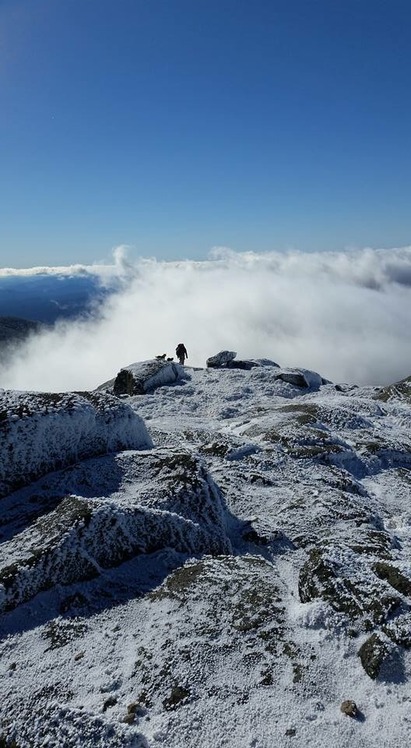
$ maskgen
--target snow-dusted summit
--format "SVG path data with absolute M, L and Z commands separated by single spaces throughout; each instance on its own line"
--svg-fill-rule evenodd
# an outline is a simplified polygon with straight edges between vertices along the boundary
M 195 370 L 170 362 L 143 362 L 126 367 L 127 392 L 112 396 L 115 379 L 93 392 L 58 395 L 0 392 L 2 477 L 0 567 L 0 643 L 1 697 L 0 744 L 22 748 L 59 747 L 200 748 L 329 748 L 393 748 L 410 744 L 411 602 L 411 378 L 384 388 L 334 384 L 310 370 L 284 368 L 263 359 L 250 366 L 230 367 L 230 357 L 220 366 Z M 347 716 L 345 701 L 355 701 L 354 717 Z

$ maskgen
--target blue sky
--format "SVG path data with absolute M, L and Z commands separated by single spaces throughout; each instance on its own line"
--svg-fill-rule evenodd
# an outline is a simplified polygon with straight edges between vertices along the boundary
M 391 247 L 411 244 L 411 4 L 407 0 L 101 0 L 1 0 L 0 15 L 0 265 L 18 267 L 89 262 L 108 256 L 113 245 L 129 244 L 140 254 L 164 259 L 203 258 L 214 245 L 226 245 L 238 250 L 339 250 L 345 247 Z

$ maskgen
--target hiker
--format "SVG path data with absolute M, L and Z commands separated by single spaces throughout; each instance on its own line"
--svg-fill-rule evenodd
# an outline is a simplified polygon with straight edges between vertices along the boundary
M 176 349 L 176 355 L 181 365 L 184 365 L 185 358 L 188 358 L 188 354 L 184 344 L 183 343 L 179 343 Z

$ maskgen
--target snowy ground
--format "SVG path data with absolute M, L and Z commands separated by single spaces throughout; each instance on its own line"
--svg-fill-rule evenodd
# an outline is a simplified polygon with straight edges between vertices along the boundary
M 1 500 L 0 571 L 2 617 L 0 621 L 1 728 L 5 744 L 26 748 L 45 746 L 133 746 L 137 748 L 264 748 L 395 747 L 411 743 L 411 421 L 409 384 L 391 390 L 320 383 L 320 377 L 309 376 L 311 387 L 303 389 L 277 378 L 277 368 L 265 366 L 249 370 L 187 370 L 191 378 L 125 400 L 144 421 L 155 447 L 94 457 L 47 475 Z M 353 699 L 359 709 L 354 719 L 339 710 L 345 699 Z

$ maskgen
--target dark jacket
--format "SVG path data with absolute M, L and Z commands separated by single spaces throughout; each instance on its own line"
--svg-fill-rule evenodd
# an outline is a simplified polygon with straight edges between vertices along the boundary
M 186 349 L 183 343 L 179 343 L 176 349 L 176 354 L 179 359 L 183 359 L 188 358 L 188 354 Z

